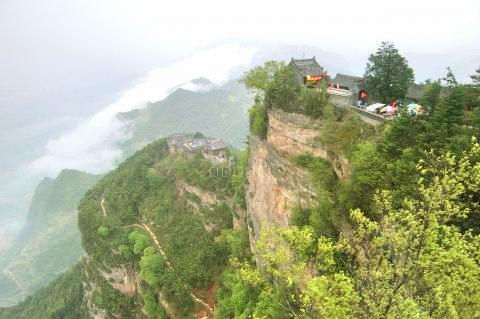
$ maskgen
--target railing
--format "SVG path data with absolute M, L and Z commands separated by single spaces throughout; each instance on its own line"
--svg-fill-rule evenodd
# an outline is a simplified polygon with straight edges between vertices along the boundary
M 345 107 L 351 109 L 359 115 L 361 119 L 370 124 L 374 125 L 378 125 L 386 122 L 392 118 L 385 117 L 379 114 L 373 113 L 360 108 L 356 106 L 352 105 L 352 99 L 351 95 L 342 94 L 338 94 L 338 92 L 333 93 L 331 90 L 329 94 L 332 104 L 338 107 Z
M 350 104 L 350 109 L 351 109 L 358 114 L 365 120 L 366 119 L 364 118 L 369 119 L 365 121 L 374 124 L 380 124 L 385 122 L 389 120 L 391 120 L 391 118 L 386 118 L 381 115 L 370 112 L 355 106 L 351 105 Z

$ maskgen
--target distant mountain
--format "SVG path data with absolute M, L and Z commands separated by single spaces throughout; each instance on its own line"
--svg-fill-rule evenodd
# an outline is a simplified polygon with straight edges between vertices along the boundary
M 85 280 L 84 274 L 83 263 L 79 262 L 77 264 L 50 283 L 46 287 L 42 288 L 32 296 L 27 298 L 15 306 L 7 308 L 0 308 L 0 319 L 26 318 L 31 319 L 50 319 L 54 318 L 71 319 L 83 319 L 89 318 L 86 308 L 82 303 L 84 298 L 84 289 L 83 284 Z
M 209 136 L 218 137 L 237 147 L 242 147 L 248 132 L 248 117 L 247 110 L 253 101 L 253 97 L 238 80 L 234 80 L 205 92 L 201 91 L 196 92 L 180 88 L 161 101 L 149 104 L 146 108 L 119 114 L 119 118 L 127 123 L 126 128 L 131 137 L 122 145 L 126 155 L 130 155 L 135 151 L 160 137 L 179 132 L 194 132 L 199 131 Z M 203 85 L 209 82 L 203 81 L 195 83 Z
M 0 305 L 11 305 L 47 284 L 59 274 L 67 269 L 77 262 L 83 253 L 81 248 L 80 239 L 77 223 L 77 206 L 84 193 L 95 184 L 99 177 L 74 170 L 63 170 L 55 179 L 47 178 L 41 181 L 37 187 L 29 210 L 26 227 L 12 244 L 9 249 L 0 256 Z

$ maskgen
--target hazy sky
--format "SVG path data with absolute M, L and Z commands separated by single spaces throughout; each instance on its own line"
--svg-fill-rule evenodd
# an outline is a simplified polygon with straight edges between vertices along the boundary
M 410 0 L 392 1 L 358 0 L 328 1 L 264 1 L 254 0 L 230 1 L 222 0 L 208 1 L 112 0 L 49 0 L 0 0 L 0 77 L 9 76 L 9 90 L 18 91 L 19 83 L 27 80 L 33 92 L 61 89 L 57 81 L 60 76 L 65 86 L 71 81 L 79 85 L 94 78 L 99 82 L 133 73 L 141 74 L 152 66 L 159 66 L 177 59 L 179 55 L 187 55 L 197 48 L 227 39 L 245 38 L 274 43 L 316 45 L 347 57 L 371 52 L 377 48 L 380 41 L 391 40 L 403 51 L 434 52 L 460 47 L 480 51 L 480 0 L 432 1 Z

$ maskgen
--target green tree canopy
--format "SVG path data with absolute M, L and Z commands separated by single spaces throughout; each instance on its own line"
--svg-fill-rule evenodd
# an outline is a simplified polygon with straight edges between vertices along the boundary
M 273 108 L 280 108 L 287 112 L 301 111 L 300 103 L 302 86 L 299 83 L 295 75 L 293 68 L 289 65 L 283 67 L 276 72 L 268 86 L 265 96 L 265 104 L 268 109 Z
M 405 97 L 408 89 L 414 80 L 414 72 L 409 66 L 406 58 L 402 56 L 392 43 L 388 42 L 382 42 L 380 47 L 375 54 L 370 55 L 364 75 L 366 86 L 372 96 L 384 102 L 388 102 L 394 99 L 401 99 Z
M 459 157 L 448 153 L 435 157 L 431 151 L 417 166 L 418 174 L 416 197 L 405 197 L 401 205 L 394 205 L 391 190 L 385 190 L 376 194 L 374 198 L 378 213 L 376 218 L 371 218 L 359 209 L 352 210 L 350 216 L 351 223 L 342 233 L 338 240 L 315 236 L 311 227 L 263 228 L 256 243 L 257 268 L 245 262 L 237 265 L 240 269 L 238 273 L 243 284 L 256 292 L 254 318 L 477 318 L 480 312 L 480 271 L 478 249 L 480 245 L 480 236 L 469 230 L 456 226 L 456 221 L 478 213 L 478 202 L 473 195 L 480 190 L 480 145 L 475 143 Z M 246 307 L 252 304 L 245 301 L 241 304 Z
M 248 71 L 243 75 L 242 80 L 245 84 L 248 89 L 254 90 L 258 93 L 265 93 L 277 72 L 285 67 L 285 63 L 281 61 L 275 61 L 271 60 L 264 63 L 264 65 L 254 67 Z

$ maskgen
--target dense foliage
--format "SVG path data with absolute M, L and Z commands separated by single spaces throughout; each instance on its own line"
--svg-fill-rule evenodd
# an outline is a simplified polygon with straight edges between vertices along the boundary
M 258 292 L 252 295 L 255 305 L 251 311 L 258 317 L 295 318 L 476 318 L 480 312 L 480 267 L 478 257 L 480 236 L 469 231 L 464 232 L 453 223 L 457 218 L 466 219 L 477 212 L 463 199 L 470 194 L 478 192 L 480 185 L 480 145 L 475 144 L 459 158 L 450 153 L 437 157 L 430 154 L 431 158 L 417 166 L 419 173 L 417 198 L 407 197 L 397 209 L 391 191 L 382 191 L 375 199 L 378 216 L 369 219 L 360 209 L 353 209 L 350 214 L 351 231 L 345 233 L 337 240 L 315 235 L 311 227 L 284 229 L 264 229 L 256 246 L 257 256 L 262 262 L 256 270 L 247 263 L 237 264 L 239 280 L 244 290 Z
M 200 307 L 191 294 L 195 292 L 201 295 L 206 294 L 226 265 L 228 252 L 224 244 L 214 240 L 223 230 L 232 228 L 233 211 L 225 202 L 235 194 L 228 167 L 216 167 L 199 154 L 187 156 L 169 152 L 166 140 L 159 140 L 138 152 L 105 177 L 85 196 L 80 205 L 79 225 L 82 231 L 83 244 L 91 259 L 87 268 L 87 274 L 100 289 L 94 291 L 94 302 L 107 312 L 108 316 L 129 314 L 144 309 L 154 318 L 165 318 L 167 311 L 173 311 L 179 316 L 191 314 Z M 100 268 L 114 269 L 120 266 L 138 272 L 143 284 L 140 293 L 132 298 L 121 294 L 101 275 Z M 202 196 L 218 199 L 213 203 L 203 201 Z M 237 183 L 236 191 L 242 192 Z M 223 170 L 224 174 L 215 174 Z
M 268 115 L 266 107 L 260 103 L 256 103 L 249 109 L 249 113 L 250 131 L 252 134 L 257 136 L 262 139 L 266 138 L 268 126 Z

